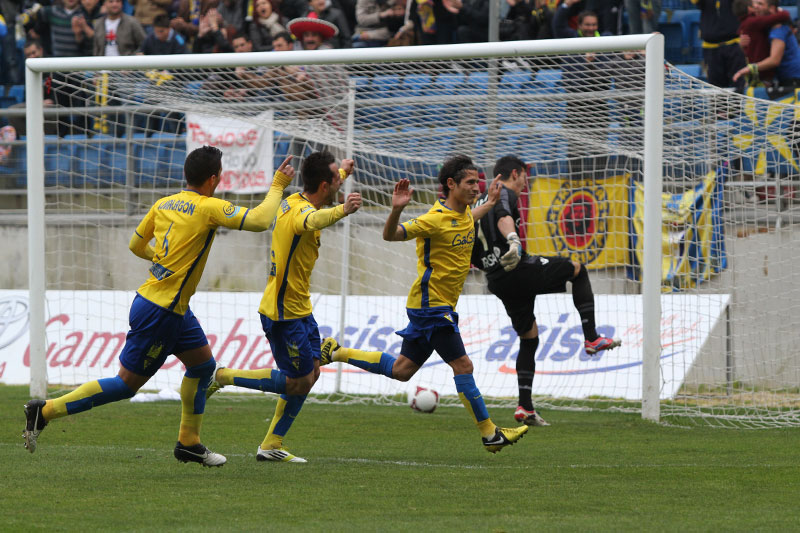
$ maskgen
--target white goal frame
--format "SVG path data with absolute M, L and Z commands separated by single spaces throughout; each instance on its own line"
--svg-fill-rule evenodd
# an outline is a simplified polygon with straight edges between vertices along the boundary
M 664 81 L 664 37 L 660 34 L 638 35 L 428 46 L 308 51 L 152 56 L 48 58 L 27 59 L 26 64 L 26 96 L 29 268 L 30 392 L 33 397 L 45 398 L 47 387 L 45 316 L 45 253 L 44 124 L 42 78 L 43 72 L 68 72 L 92 70 L 143 70 L 173 68 L 193 68 L 258 67 L 267 66 L 466 59 L 557 54 L 645 50 L 644 162 L 644 220 L 642 280 L 643 316 L 642 418 L 658 422 L 660 414 L 660 359 L 662 350 L 660 336 L 661 304 L 660 300 L 662 251 L 661 240 L 662 149 Z M 347 135 L 352 140 L 354 126 L 350 120 Z

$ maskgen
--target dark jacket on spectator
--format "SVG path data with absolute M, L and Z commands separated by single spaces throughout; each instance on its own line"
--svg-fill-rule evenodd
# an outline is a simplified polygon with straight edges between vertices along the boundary
M 554 13 L 552 23 L 553 37 L 558 38 L 564 38 L 579 37 L 578 31 L 569 26 L 569 19 L 582 11 L 585 7 L 584 2 L 580 2 L 571 6 L 566 6 L 566 4 L 559 4 Z
M 734 0 L 691 0 L 701 11 L 700 28 L 700 33 L 701 39 L 705 42 L 713 44 L 718 44 L 725 43 L 738 37 L 739 23 L 739 19 L 734 15 L 732 5 Z
M 146 55 L 163 55 L 184 54 L 188 52 L 184 44 L 180 43 L 175 37 L 174 35 L 165 42 L 158 39 L 154 33 L 145 38 L 140 51 Z
M 91 40 L 85 37 L 81 40 L 77 40 L 71 26 L 72 17 L 82 16 L 88 20 L 86 12 L 79 6 L 69 15 L 61 5 L 44 6 L 29 16 L 22 18 L 25 30 L 36 28 L 38 32 L 48 26 L 51 39 L 51 53 L 53 57 L 71 57 L 87 55 L 91 55 Z
M 337 27 L 339 31 L 337 35 L 328 41 L 334 48 L 349 48 L 352 44 L 352 34 L 345 16 L 343 12 L 337 8 L 332 6 L 327 6 L 319 15 L 320 19 L 333 23 Z
M 553 12 L 546 4 L 540 8 L 535 8 L 532 3 L 526 2 L 520 2 L 510 8 L 505 20 L 501 22 L 501 40 L 517 40 L 540 39 L 548 39 L 553 37 L 552 25 L 553 23 Z
M 139 51 L 146 36 L 141 24 L 132 16 L 122 13 L 118 28 L 116 34 L 116 40 L 120 56 L 132 55 Z M 93 55 L 98 56 L 105 56 L 106 40 L 105 23 L 106 17 L 104 16 L 95 21 L 94 28 L 95 33 L 93 41 Z
M 220 30 L 207 32 L 205 35 L 196 37 L 193 44 L 192 53 L 233 52 L 233 48 Z

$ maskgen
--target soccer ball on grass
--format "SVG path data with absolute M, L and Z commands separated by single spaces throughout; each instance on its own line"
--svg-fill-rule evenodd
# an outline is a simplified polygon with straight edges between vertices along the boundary
M 438 405 L 439 401 L 439 395 L 436 391 L 426 388 L 417 386 L 415 391 L 409 396 L 410 406 L 413 410 L 426 413 L 432 413 Z

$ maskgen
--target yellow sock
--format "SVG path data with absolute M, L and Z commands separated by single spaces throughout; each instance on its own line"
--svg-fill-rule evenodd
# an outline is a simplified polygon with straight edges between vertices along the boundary
M 369 352 L 341 346 L 334 354 L 332 360 L 336 362 L 341 362 L 348 363 L 350 358 L 353 357 L 368 363 L 379 363 L 383 352 L 377 351 Z
M 195 400 L 199 383 L 201 378 L 191 378 L 184 376 L 181 385 L 180 393 L 182 408 L 178 441 L 185 446 L 192 446 L 200 443 L 200 431 L 203 417 L 203 413 L 195 414 Z
M 459 397 L 462 403 L 470 415 L 477 427 L 482 437 L 490 437 L 495 434 L 496 425 L 494 424 L 490 418 L 478 421 L 474 411 L 474 407 L 473 405 L 464 393 L 459 393 Z
M 222 386 L 234 385 L 234 378 L 239 378 L 258 381 L 264 379 L 270 379 L 273 373 L 273 369 L 245 370 L 226 368 L 220 368 L 216 374 L 216 379 Z
M 98 394 L 103 392 L 99 382 L 97 380 L 85 383 L 73 391 L 53 400 L 48 400 L 42 410 L 42 414 L 47 421 L 63 417 L 68 415 L 67 404 L 77 402 Z
M 278 449 L 282 447 L 283 443 L 283 436 L 274 434 L 277 423 L 283 416 L 287 401 L 282 397 L 280 397 L 277 402 L 275 412 L 273 417 L 267 434 L 261 444 L 261 449 L 265 450 L 270 449 Z

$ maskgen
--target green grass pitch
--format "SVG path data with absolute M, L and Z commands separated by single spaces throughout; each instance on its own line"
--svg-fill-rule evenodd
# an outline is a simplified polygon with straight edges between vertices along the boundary
M 519 443 L 493 456 L 482 449 L 476 429 L 462 407 L 441 407 L 433 414 L 416 413 L 406 407 L 306 404 L 285 443 L 292 451 L 308 459 L 308 464 L 257 463 L 254 454 L 268 427 L 275 401 L 265 396 L 217 395 L 207 405 L 202 441 L 229 458 L 225 467 L 212 469 L 177 462 L 172 455 L 179 422 L 179 403 L 134 404 L 124 401 L 53 422 L 41 433 L 38 451 L 31 456 L 22 446 L 23 404 L 27 398 L 27 387 L 0 386 L 0 531 L 522 531 L 545 530 L 605 531 L 736 531 L 800 529 L 800 429 L 744 430 L 665 427 L 644 422 L 636 415 L 593 412 L 548 411 L 543 414 L 552 426 L 532 429 Z M 510 424 L 512 410 L 490 409 L 494 421 Z

